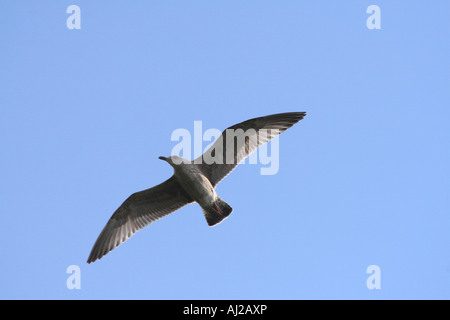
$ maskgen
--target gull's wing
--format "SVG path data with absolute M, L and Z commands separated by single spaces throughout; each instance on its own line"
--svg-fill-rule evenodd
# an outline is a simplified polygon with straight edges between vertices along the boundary
M 269 141 L 289 128 L 306 116 L 306 112 L 291 112 L 277 114 L 251 119 L 227 128 L 208 150 L 201 156 L 192 162 L 198 164 L 203 173 L 207 176 L 213 186 L 217 185 L 226 176 L 242 161 L 263 144 Z M 216 151 L 220 156 L 221 162 L 215 161 L 216 157 Z M 230 133 L 235 132 L 237 135 L 227 135 L 227 131 Z M 241 137 L 235 138 L 238 134 L 240 128 Z M 240 138 L 242 143 L 238 143 Z
M 173 176 L 164 182 L 152 188 L 148 189 L 132 194 L 114 213 L 100 234 L 92 249 L 87 262 L 90 263 L 100 258 L 130 238 L 134 233 L 161 218 L 192 202 L 192 201 Z

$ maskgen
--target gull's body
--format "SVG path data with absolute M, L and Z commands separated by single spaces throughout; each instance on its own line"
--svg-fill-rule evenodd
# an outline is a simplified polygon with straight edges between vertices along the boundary
M 269 141 L 305 117 L 306 113 L 302 112 L 292 112 L 272 115 L 248 120 L 228 128 L 222 134 L 204 154 L 192 162 L 177 156 L 159 157 L 174 167 L 174 175 L 164 182 L 150 189 L 134 193 L 116 210 L 100 234 L 93 247 L 87 262 L 92 262 L 100 258 L 131 237 L 134 233 L 155 221 L 173 212 L 190 203 L 197 202 L 202 209 L 208 224 L 214 226 L 230 215 L 232 208 L 216 194 L 215 187 L 226 176 L 243 160 L 251 154 L 259 146 Z M 250 133 L 244 137 L 243 143 L 235 145 L 236 137 L 231 138 L 226 134 L 227 130 L 240 131 Z M 221 156 L 222 162 L 215 162 L 209 161 L 216 156 Z M 232 161 L 225 161 L 227 151 Z
M 210 182 L 202 172 L 198 166 L 190 163 L 186 164 L 184 160 L 180 160 L 178 165 L 172 163 L 173 159 L 181 158 L 176 156 L 172 156 L 168 158 L 162 157 L 159 158 L 166 161 L 173 166 L 174 170 L 174 175 L 181 186 L 187 192 L 189 196 L 201 206 L 206 206 L 210 204 L 214 201 L 217 196 L 215 192 L 214 188 Z

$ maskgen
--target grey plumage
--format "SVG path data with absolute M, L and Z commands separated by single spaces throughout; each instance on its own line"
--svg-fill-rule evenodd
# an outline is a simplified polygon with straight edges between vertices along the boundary
M 216 225 L 231 214 L 232 208 L 216 194 L 215 187 L 224 178 L 242 161 L 261 145 L 269 141 L 302 119 L 307 114 L 304 112 L 291 112 L 272 115 L 251 119 L 227 128 L 209 149 L 201 156 L 193 161 L 188 161 L 177 156 L 159 158 L 166 161 L 174 168 L 174 175 L 164 182 L 152 188 L 132 194 L 113 214 L 95 242 L 87 261 L 89 263 L 99 259 L 128 239 L 136 232 L 157 220 L 191 203 L 196 202 L 200 205 L 210 226 Z M 239 138 L 227 134 L 227 130 L 235 131 L 240 129 L 246 134 L 241 143 L 236 142 Z M 212 159 L 218 159 L 219 157 L 224 161 L 212 163 Z

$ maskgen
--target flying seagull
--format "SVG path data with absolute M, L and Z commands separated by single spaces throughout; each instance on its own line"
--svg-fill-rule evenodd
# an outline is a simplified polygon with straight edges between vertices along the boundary
M 197 202 L 202 209 L 209 226 L 214 226 L 230 215 L 232 208 L 216 194 L 215 187 L 224 178 L 241 162 L 260 146 L 286 130 L 306 116 L 306 112 L 290 112 L 277 114 L 251 119 L 227 128 L 222 133 L 205 153 L 193 161 L 186 160 L 178 156 L 158 157 L 170 164 L 174 170 L 174 175 L 164 182 L 154 187 L 133 194 L 124 201 L 111 217 L 97 239 L 86 262 L 90 263 L 99 259 L 131 237 L 135 233 L 155 221 L 191 203 Z

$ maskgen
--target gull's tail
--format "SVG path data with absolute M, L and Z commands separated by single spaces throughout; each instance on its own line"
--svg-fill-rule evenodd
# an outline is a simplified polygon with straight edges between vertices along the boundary
M 223 220 L 229 216 L 232 211 L 232 207 L 230 206 L 224 201 L 219 197 L 217 197 L 217 199 L 210 206 L 206 207 L 202 207 L 205 217 L 209 226 L 213 226 L 219 223 Z

